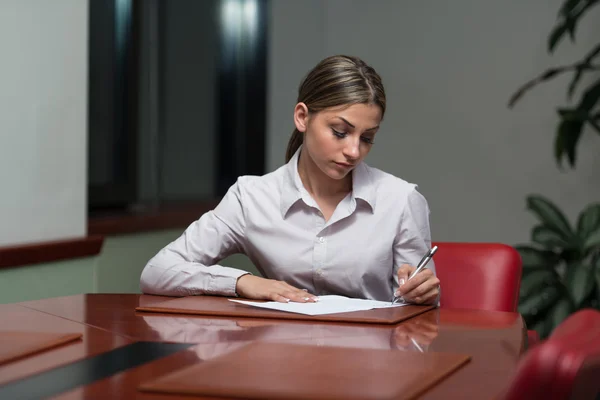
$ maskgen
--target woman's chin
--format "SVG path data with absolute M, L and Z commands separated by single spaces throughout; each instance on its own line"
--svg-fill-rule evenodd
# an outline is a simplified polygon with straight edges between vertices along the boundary
M 326 170 L 326 175 L 332 179 L 337 180 L 341 180 L 345 178 L 352 170 L 350 169 L 342 169 L 336 166 L 333 167 Z

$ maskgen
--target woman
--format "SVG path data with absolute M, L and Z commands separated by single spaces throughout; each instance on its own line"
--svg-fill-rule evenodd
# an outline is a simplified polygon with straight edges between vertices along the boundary
M 318 295 L 333 294 L 391 302 L 394 295 L 401 295 L 405 301 L 421 304 L 437 303 L 439 285 L 433 262 L 408 282 L 407 277 L 431 245 L 428 204 L 414 185 L 367 165 L 363 161 L 372 147 L 386 108 L 385 94 L 381 79 L 375 70 L 356 57 L 332 56 L 321 61 L 302 82 L 293 115 L 295 126 L 286 154 L 286 165 L 264 176 L 242 176 L 228 191 L 218 206 L 190 225 L 182 235 L 163 249 L 147 263 L 141 275 L 141 288 L 144 293 L 177 296 L 208 294 L 271 300 L 281 302 L 314 302 Z M 245 253 L 265 278 L 254 276 L 244 271 L 217 265 L 220 260 L 234 253 Z

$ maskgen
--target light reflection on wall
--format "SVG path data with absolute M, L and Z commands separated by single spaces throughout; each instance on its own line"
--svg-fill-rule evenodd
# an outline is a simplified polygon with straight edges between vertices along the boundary
M 221 4 L 221 14 L 220 16 L 221 26 L 225 48 L 232 50 L 225 52 L 227 64 L 234 62 L 240 64 L 244 64 L 244 58 L 253 54 L 253 48 L 256 42 L 258 18 L 256 0 L 224 0 Z

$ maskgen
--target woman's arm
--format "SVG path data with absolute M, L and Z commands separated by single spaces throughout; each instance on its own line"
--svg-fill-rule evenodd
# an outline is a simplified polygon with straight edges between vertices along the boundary
M 435 274 L 435 264 L 432 258 L 424 269 L 407 283 L 408 275 L 414 270 L 416 265 L 432 246 L 429 219 L 429 209 L 426 199 L 415 189 L 408 194 L 394 246 L 394 273 L 393 290 L 403 297 L 406 301 L 427 304 L 437 304 L 439 300 L 439 281 Z
M 238 294 L 243 297 L 255 299 L 266 299 L 282 302 L 316 302 L 315 296 L 281 281 L 252 276 L 245 271 L 216 264 L 224 258 L 235 253 L 245 252 L 247 239 L 246 234 L 247 207 L 251 204 L 244 204 L 246 178 L 240 178 L 229 190 L 216 209 L 205 214 L 198 220 L 191 224 L 179 238 L 164 248 L 148 262 L 141 274 L 141 289 L 143 293 L 172 296 L 185 296 L 207 294 L 213 295 L 234 296 Z
M 157 253 L 147 264 L 142 272 L 140 284 L 142 293 L 175 296 L 183 296 L 203 294 L 210 294 L 231 296 L 235 295 L 236 283 L 239 277 L 249 272 L 216 264 L 221 260 L 232 254 L 242 252 L 244 248 L 245 236 L 245 218 L 240 187 L 240 179 L 228 191 L 215 210 L 205 213 L 201 218 L 190 225 L 180 237 Z

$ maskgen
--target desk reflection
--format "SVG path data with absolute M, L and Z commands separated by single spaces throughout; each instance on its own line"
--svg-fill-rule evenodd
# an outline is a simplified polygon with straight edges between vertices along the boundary
M 163 341 L 174 342 L 197 343 L 196 350 L 200 359 L 209 359 L 234 350 L 254 341 L 265 341 L 320 346 L 379 349 L 426 352 L 438 334 L 438 324 L 439 314 L 435 309 L 394 326 L 366 324 L 352 324 L 297 321 L 246 319 L 229 319 L 213 317 L 191 316 L 140 315 L 141 320 Z

